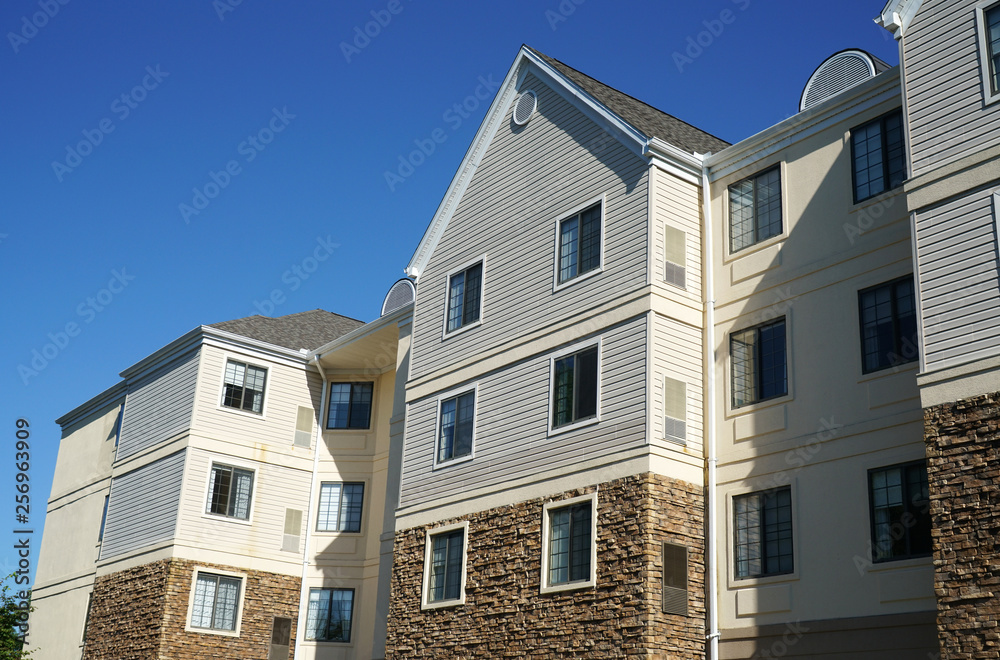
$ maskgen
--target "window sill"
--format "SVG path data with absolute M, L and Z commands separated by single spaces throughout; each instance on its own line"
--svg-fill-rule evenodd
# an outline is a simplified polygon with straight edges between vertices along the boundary
M 735 589 L 750 588 L 785 583 L 799 580 L 799 575 L 797 571 L 773 575 L 754 577 L 739 578 L 733 577 L 729 579 L 729 589 Z
M 916 372 L 919 367 L 919 359 L 915 359 L 895 366 L 891 366 L 861 374 L 857 382 L 860 384 L 892 376 L 911 371 Z
M 598 416 L 574 422 L 556 427 L 549 427 L 547 437 L 551 437 L 579 429 L 598 424 L 600 420 L 599 414 Z
M 325 537 L 361 537 L 365 535 L 363 531 L 356 532 L 338 531 L 328 530 L 314 530 L 313 535 L 322 535 Z
M 900 570 L 933 565 L 933 554 L 919 557 L 911 557 L 900 559 L 890 559 L 877 561 L 871 560 L 865 568 L 866 573 L 877 573 L 896 570 Z
M 776 245 L 784 241 L 787 237 L 786 231 L 782 231 L 780 234 L 770 237 L 759 242 L 741 249 L 735 252 L 730 252 L 728 245 L 726 248 L 727 252 L 724 264 L 728 264 L 732 262 L 754 254 L 771 246 Z
M 904 195 L 904 185 L 908 179 L 903 179 L 905 180 L 895 187 L 881 192 L 867 198 L 854 202 L 852 196 L 852 204 L 847 213 L 852 214 L 864 211 L 872 207 L 880 205 L 889 206 L 895 203 L 895 197 Z M 904 214 L 900 219 L 909 218 Z
M 240 633 L 238 629 L 235 631 L 210 629 L 194 627 L 189 624 L 185 626 L 185 631 L 194 633 L 203 634 L 217 635 L 229 637 L 239 637 Z
M 579 275 L 562 282 L 558 282 L 557 278 L 553 286 L 553 293 L 569 287 L 579 282 L 596 276 L 603 272 L 603 264 L 601 266 L 595 269 Z
M 202 512 L 201 517 L 205 519 L 223 522 L 227 522 L 242 525 L 247 527 L 252 526 L 252 519 L 243 519 Z
M 579 581 L 559 584 L 557 585 L 541 585 L 540 590 L 541 594 L 555 593 L 596 588 L 596 580 L 593 579 L 585 581 Z
M 790 393 L 774 397 L 745 404 L 738 407 L 733 407 L 731 400 L 726 405 L 728 417 L 737 417 L 742 415 L 760 411 L 767 408 L 783 404 L 795 399 Z
M 455 465 L 469 462 L 474 459 L 474 453 L 468 455 L 439 462 L 435 459 L 432 470 L 445 469 Z
M 480 319 L 467 325 L 465 325 L 450 331 L 444 330 L 442 337 L 443 341 L 451 338 L 481 326 L 482 322 L 481 309 L 480 311 Z
M 464 596 L 460 598 L 433 602 L 425 602 L 421 604 L 421 610 L 430 610 L 439 609 L 462 606 L 466 603 Z
M 262 420 L 266 419 L 264 412 L 258 413 L 237 408 L 221 405 L 217 405 L 217 410 L 223 411 L 240 415 L 249 418 L 249 419 Z

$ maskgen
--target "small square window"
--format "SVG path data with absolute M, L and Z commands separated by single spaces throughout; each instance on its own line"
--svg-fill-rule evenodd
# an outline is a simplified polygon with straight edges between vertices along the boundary
M 450 275 L 448 279 L 448 298 L 446 324 L 446 334 L 475 324 L 480 321 L 481 311 L 483 276 L 483 261 L 476 263 Z
M 347 643 L 351 641 L 351 633 L 355 590 L 348 588 L 310 588 L 306 623 L 305 639 L 312 641 L 335 642 Z
M 374 384 L 366 382 L 360 383 L 331 383 L 329 396 L 327 429 L 370 429 L 370 421 Z
M 733 497 L 735 546 L 735 576 L 740 579 L 790 573 L 794 570 L 791 501 L 790 486 Z
M 922 461 L 913 463 L 869 470 L 869 489 L 871 512 L 873 560 L 879 562 L 928 556 L 932 553 L 930 505 L 926 463 Z
M 557 264 L 557 282 L 561 284 L 592 271 L 600 270 L 602 263 L 602 204 L 598 203 L 581 212 L 564 219 L 558 223 Z
M 598 346 L 594 345 L 573 353 L 553 359 L 552 414 L 552 429 L 563 427 L 580 421 L 597 418 L 598 408 L 598 389 L 599 369 Z
M 906 168 L 902 113 L 898 110 L 853 129 L 851 133 L 852 169 L 854 188 L 854 201 L 859 202 L 901 185 L 905 177 Z
M 436 462 L 440 463 L 472 455 L 473 447 L 475 419 L 475 400 L 476 392 L 475 390 L 442 399 L 439 405 L 438 440 Z
M 915 295 L 912 275 L 861 291 L 859 295 L 863 372 L 868 373 L 918 360 L 918 344 Z
M 254 475 L 253 471 L 225 465 L 213 464 L 206 513 L 244 520 L 248 520 L 250 516 L 251 502 Z
M 260 414 L 262 413 L 266 378 L 266 369 L 249 365 L 231 360 L 227 361 L 224 379 L 223 405 L 229 407 Z
M 734 253 L 780 234 L 782 230 L 782 217 L 780 167 L 774 167 L 764 172 L 735 183 L 729 187 L 729 208 L 730 252 Z
M 596 582 L 596 496 L 589 495 L 564 501 L 550 502 L 543 507 L 543 537 L 542 592 L 594 586 Z
M 317 522 L 317 531 L 328 532 L 340 532 L 359 533 L 361 529 L 364 489 L 364 483 L 322 483 L 321 488 Z
M 787 394 L 787 373 L 785 319 L 779 320 L 730 334 L 730 344 L 732 388 L 732 407 L 736 408 Z
M 464 522 L 427 531 L 425 552 L 423 609 L 462 604 L 465 600 L 465 559 L 467 546 L 468 524 Z
M 241 578 L 198 571 L 195 580 L 190 627 L 218 631 L 237 631 L 240 599 L 243 580 Z

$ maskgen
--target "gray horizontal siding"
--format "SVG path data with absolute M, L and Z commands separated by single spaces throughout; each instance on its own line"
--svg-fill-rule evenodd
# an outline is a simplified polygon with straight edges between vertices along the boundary
M 194 400 L 200 350 L 195 350 L 129 386 L 120 439 L 116 459 L 121 460 L 159 443 L 189 428 Z
M 513 131 L 509 117 L 503 122 L 468 187 L 420 279 L 416 300 L 411 377 L 417 378 L 573 314 L 583 308 L 646 284 L 647 164 L 618 143 L 551 89 L 529 74 L 521 87 L 539 93 L 538 111 L 526 126 Z M 605 272 L 556 292 L 552 292 L 555 255 L 555 222 L 570 210 L 606 192 L 604 259 Z M 486 260 L 482 326 L 442 340 L 448 272 L 484 254 Z
M 983 108 L 983 93 L 980 73 L 977 30 L 974 2 L 949 0 L 933 0 L 924 2 L 905 39 L 905 65 L 913 173 L 917 175 L 950 160 L 997 143 L 1000 135 L 994 128 L 1000 117 L 1000 103 Z
M 964 356 L 1000 353 L 1000 286 L 998 282 L 996 242 L 991 194 L 981 191 L 971 195 L 919 213 L 917 217 L 917 236 L 926 365 L 930 369 Z
M 184 465 L 185 452 L 181 451 L 113 479 L 101 552 L 102 559 L 114 556 L 168 539 L 173 536 L 178 512 Z
M 575 463 L 631 449 L 645 444 L 646 317 L 640 316 L 602 332 L 601 377 L 601 420 L 598 424 L 548 437 L 550 354 L 541 354 L 483 376 L 479 381 L 474 460 L 433 470 L 438 396 L 424 398 L 408 405 L 401 498 L 401 506 L 409 506 L 478 488 L 502 485 L 510 480 L 524 478 Z

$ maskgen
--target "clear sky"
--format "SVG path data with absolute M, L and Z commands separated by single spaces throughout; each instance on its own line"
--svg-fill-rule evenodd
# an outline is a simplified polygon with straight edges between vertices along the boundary
M 523 43 L 728 141 L 737 142 L 795 113 L 805 80 L 826 57 L 844 48 L 863 48 L 895 66 L 899 60 L 895 41 L 873 22 L 882 0 L 841 0 L 817 12 L 813 6 L 785 0 L 705 0 L 698 2 L 616 2 L 609 0 L 458 2 L 399 0 L 267 2 L 261 0 L 133 1 L 7 0 L 0 7 L 0 169 L 0 278 L 3 294 L 0 369 L 5 414 L 0 432 L 0 539 L 0 573 L 15 567 L 15 433 L 20 417 L 30 421 L 32 566 L 35 561 L 61 433 L 54 420 L 119 381 L 119 372 L 199 325 L 265 312 L 272 317 L 320 307 L 368 322 L 378 316 L 384 294 L 404 269 L 467 149 L 497 89 Z M 412 172 L 399 164 L 437 129 L 447 137 Z M 275 290 L 279 304 L 264 303 Z

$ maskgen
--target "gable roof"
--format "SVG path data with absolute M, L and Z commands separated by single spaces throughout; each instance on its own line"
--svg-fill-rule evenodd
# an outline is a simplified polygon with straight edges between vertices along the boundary
M 603 83 L 571 67 L 528 46 L 525 46 L 610 110 L 634 127 L 648 138 L 658 138 L 690 154 L 716 152 L 730 145 L 724 141 L 652 106 Z
M 294 350 L 303 349 L 312 350 L 328 343 L 364 325 L 361 321 L 319 309 L 307 311 L 274 318 L 257 315 L 211 324 L 210 327 Z

